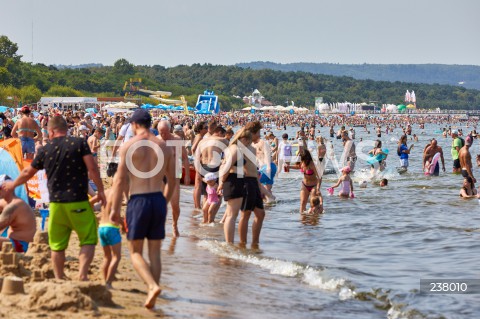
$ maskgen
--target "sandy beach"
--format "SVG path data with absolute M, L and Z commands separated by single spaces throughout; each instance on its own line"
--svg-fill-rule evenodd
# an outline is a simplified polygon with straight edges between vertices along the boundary
M 143 306 L 146 296 L 146 286 L 137 275 L 129 259 L 125 236 L 123 233 L 122 258 L 113 290 L 107 290 L 104 285 L 100 270 L 103 259 L 103 251 L 99 243 L 96 248 L 95 255 L 89 274 L 90 283 L 76 281 L 78 270 L 78 256 L 79 248 L 76 234 L 72 233 L 70 244 L 66 252 L 67 260 L 65 266 L 65 272 L 69 280 L 59 281 L 54 279 L 46 233 L 39 230 L 29 251 L 26 255 L 17 254 L 19 260 L 16 266 L 1 265 L 0 273 L 3 278 L 14 275 L 21 277 L 24 282 L 25 294 L 2 295 L 0 299 L 0 316 L 8 318 L 15 312 L 15 318 L 136 318 L 168 317 L 183 318 L 230 318 L 241 317 L 235 310 L 235 305 L 229 302 L 229 298 L 235 299 L 235 282 L 228 280 L 237 276 L 240 268 L 249 268 L 240 262 L 216 256 L 198 247 L 199 238 L 193 235 L 194 229 L 198 228 L 198 222 L 191 216 L 198 213 L 188 209 L 188 204 L 183 206 L 180 227 L 183 237 L 173 239 L 170 232 L 171 218 L 166 222 L 167 236 L 162 246 L 162 273 L 161 282 L 162 292 L 153 311 L 146 310 Z M 211 231 L 220 232 L 222 225 L 218 224 Z M 222 281 L 228 281 L 222 288 L 218 283 Z

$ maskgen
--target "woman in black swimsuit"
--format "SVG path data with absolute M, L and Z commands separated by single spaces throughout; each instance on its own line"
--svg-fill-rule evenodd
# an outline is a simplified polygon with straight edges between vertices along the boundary
M 242 172 L 240 176 L 237 171 L 239 169 L 243 169 L 243 165 L 245 164 L 244 153 L 245 148 L 249 146 L 252 142 L 252 134 L 243 128 L 232 139 L 229 146 L 225 151 L 225 158 L 220 170 L 220 183 L 218 189 L 219 192 L 223 191 L 224 200 L 225 200 L 227 204 L 225 214 L 226 216 L 224 226 L 225 239 L 227 243 L 234 243 L 235 226 L 237 217 L 241 208 L 243 199 L 245 192 L 244 172 Z

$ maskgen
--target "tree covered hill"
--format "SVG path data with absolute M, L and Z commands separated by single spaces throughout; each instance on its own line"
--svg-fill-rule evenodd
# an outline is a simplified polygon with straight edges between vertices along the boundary
M 123 59 L 117 60 L 113 66 L 99 66 L 75 69 L 71 68 L 58 69 L 57 67 L 23 62 L 17 53 L 18 47 L 5 36 L 0 36 L 0 105 L 10 105 L 15 101 L 30 103 L 37 102 L 41 96 L 122 96 L 123 84 L 131 78 L 143 78 L 142 83 L 149 89 L 156 90 L 171 91 L 173 98 L 184 95 L 190 105 L 194 106 L 198 95 L 206 89 L 213 90 L 218 96 L 223 110 L 236 109 L 244 107 L 243 100 L 234 96 L 249 96 L 254 89 L 258 89 L 264 97 L 276 104 L 284 105 L 286 101 L 294 101 L 297 106 L 313 107 L 315 97 L 323 97 L 325 102 L 330 103 L 349 101 L 355 103 L 375 101 L 379 104 L 388 103 L 402 103 L 406 90 L 415 90 L 417 97 L 417 106 L 423 108 L 480 109 L 480 91 L 457 86 L 435 84 L 431 85 L 418 83 L 357 80 L 352 77 L 317 74 L 302 72 L 284 72 L 267 69 L 257 70 L 235 66 L 228 66 L 205 64 L 182 65 L 168 68 L 158 65 L 148 66 L 134 65 Z M 147 98 L 145 102 L 155 103 Z M 13 100 L 7 97 L 16 97 Z
M 472 89 L 480 89 L 480 66 L 466 65 L 421 64 L 343 64 L 321 63 L 294 63 L 282 64 L 271 62 L 259 62 L 241 63 L 235 64 L 240 67 L 258 70 L 263 69 L 269 69 L 287 72 L 294 72 L 298 71 L 338 76 L 349 76 L 358 79 L 369 79 L 379 81 L 388 81 L 392 82 L 399 81 L 404 82 L 434 84 L 460 85 Z

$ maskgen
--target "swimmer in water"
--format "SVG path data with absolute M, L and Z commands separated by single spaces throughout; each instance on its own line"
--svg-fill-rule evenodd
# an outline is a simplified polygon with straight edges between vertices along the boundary
M 314 194 L 310 199 L 310 206 L 311 206 L 308 212 L 308 214 L 321 214 L 324 212 L 323 207 L 323 205 L 321 197 L 316 194 Z
M 474 185 L 473 179 L 469 176 L 466 176 L 463 181 L 463 185 L 460 191 L 460 192 L 459 196 L 463 198 L 473 198 L 478 196 L 477 193 L 477 191 Z

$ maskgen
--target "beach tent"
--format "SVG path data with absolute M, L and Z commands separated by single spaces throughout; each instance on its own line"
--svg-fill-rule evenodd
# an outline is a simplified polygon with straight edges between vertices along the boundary
M 406 106 L 403 104 L 401 104 L 397 106 L 398 111 L 401 112 L 405 111 L 406 110 Z
M 0 174 L 5 174 L 12 178 L 12 179 L 16 179 L 24 168 L 23 163 L 23 158 L 22 154 L 21 143 L 19 139 L 15 139 L 11 138 L 0 142 Z M 27 203 L 29 203 L 27 194 L 26 187 L 22 185 L 15 189 L 15 194 Z

